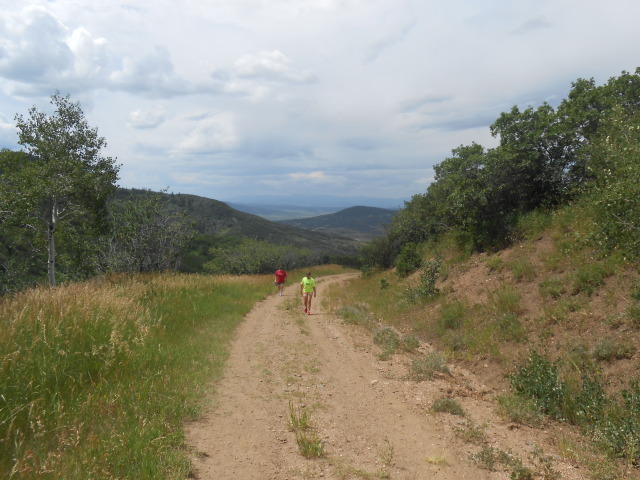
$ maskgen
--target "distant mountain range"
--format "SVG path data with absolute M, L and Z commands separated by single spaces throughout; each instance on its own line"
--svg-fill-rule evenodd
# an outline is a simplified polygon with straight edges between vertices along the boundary
M 334 213 L 342 209 L 342 207 L 322 207 L 279 205 L 273 204 L 249 204 L 230 202 L 225 202 L 231 207 L 242 212 L 253 214 L 272 221 L 291 220 L 312 217 L 330 213 Z
M 163 195 L 173 210 L 185 212 L 195 223 L 195 229 L 204 236 L 225 235 L 242 238 L 247 237 L 278 244 L 286 244 L 309 249 L 316 252 L 325 252 L 331 254 L 348 254 L 357 252 L 357 242 L 350 238 L 331 233 L 311 230 L 275 222 L 237 210 L 220 201 L 194 195 L 184 194 L 162 193 L 147 190 L 129 189 L 119 189 L 115 199 L 123 199 L 132 194 L 136 196 L 151 195 Z
M 167 202 L 170 209 L 186 213 L 193 222 L 199 235 L 194 241 L 190 251 L 183 260 L 182 270 L 190 272 L 201 272 L 203 263 L 209 260 L 209 249 L 220 241 L 218 236 L 242 238 L 248 237 L 280 245 L 290 245 L 303 248 L 325 255 L 336 256 L 357 254 L 361 245 L 384 233 L 384 225 L 389 224 L 397 210 L 360 206 L 347 208 L 334 213 L 277 222 L 272 221 L 253 214 L 240 211 L 220 201 L 194 195 L 154 192 L 149 190 L 129 189 L 118 189 L 114 201 L 121 201 L 131 196 L 161 195 Z M 290 212 L 303 211 L 308 214 L 314 211 L 290 206 Z
M 372 238 L 384 234 L 385 226 L 390 225 L 397 211 L 375 207 L 359 206 L 355 206 L 333 213 L 307 218 L 280 221 L 279 223 L 306 229 L 318 232 L 347 237 L 351 238 L 360 242 L 369 242 Z

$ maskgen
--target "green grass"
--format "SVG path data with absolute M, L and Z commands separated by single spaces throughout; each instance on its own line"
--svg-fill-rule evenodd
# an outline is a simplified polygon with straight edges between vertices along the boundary
M 1 299 L 0 318 L 5 326 L 0 334 L 0 476 L 27 479 L 83 479 L 87 478 L 184 479 L 192 468 L 184 448 L 183 421 L 197 414 L 207 384 L 220 378 L 228 354 L 227 347 L 235 328 L 256 301 L 273 292 L 269 277 L 220 277 L 176 275 L 113 276 L 104 280 L 48 289 L 44 288 Z
M 433 412 L 443 413 L 447 413 L 458 416 L 464 416 L 465 414 L 464 410 L 457 400 L 447 397 L 442 397 L 444 398 L 439 398 L 434 401 L 431 408 Z

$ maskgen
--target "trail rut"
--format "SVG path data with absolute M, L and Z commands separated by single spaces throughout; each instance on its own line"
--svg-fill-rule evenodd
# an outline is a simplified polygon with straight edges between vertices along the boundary
M 318 294 L 310 316 L 303 313 L 296 284 L 287 287 L 283 296 L 273 295 L 256 305 L 238 328 L 222 381 L 214 387 L 211 404 L 204 416 L 186 425 L 187 442 L 193 453 L 194 479 L 209 480 L 387 479 L 400 480 L 431 479 L 509 479 L 509 471 L 505 469 L 489 470 L 470 457 L 484 447 L 508 451 L 535 467 L 531 452 L 537 447 L 551 453 L 544 430 L 511 425 L 496 415 L 495 391 L 482 385 L 469 372 L 452 367 L 450 375 L 443 375 L 432 381 L 416 382 L 408 379 L 411 357 L 397 354 L 385 361 L 379 360 L 369 333 L 335 318 L 321 302 L 323 291 L 329 284 L 350 281 L 358 274 L 342 274 L 318 279 Z M 311 422 L 324 445 L 325 458 L 307 459 L 299 452 L 294 433 L 289 428 L 289 406 L 310 413 Z M 431 412 L 434 398 L 455 398 L 465 410 L 465 416 Z M 585 478 L 578 467 L 553 456 L 553 469 L 567 479 Z M 473 426 L 483 429 L 486 438 L 482 445 L 464 439 L 464 433 Z M 424 352 L 431 347 L 424 345 L 419 348 Z

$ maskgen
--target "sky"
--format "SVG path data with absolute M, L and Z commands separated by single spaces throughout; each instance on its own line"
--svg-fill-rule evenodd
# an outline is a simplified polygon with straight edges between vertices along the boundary
M 340 201 L 357 205 L 362 198 L 395 206 L 426 190 L 433 177 L 433 166 L 451 155 L 451 149 L 476 142 L 488 148 L 497 144 L 488 127 L 513 106 L 558 105 L 578 78 L 592 78 L 599 84 L 640 66 L 640 1 L 629 0 L 0 0 L 0 148 L 18 149 L 15 114 L 27 116 L 30 106 L 49 112 L 51 95 L 57 91 L 80 103 L 87 120 L 108 143 L 102 154 L 115 158 L 120 168 L 118 186 L 192 194 L 224 201 L 328 205 Z

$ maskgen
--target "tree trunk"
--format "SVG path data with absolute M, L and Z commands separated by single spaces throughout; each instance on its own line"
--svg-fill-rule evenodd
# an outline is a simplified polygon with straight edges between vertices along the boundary
M 55 263 L 55 258 L 56 254 L 55 247 L 55 231 L 58 218 L 57 203 L 54 201 L 51 211 L 48 227 L 48 277 L 50 286 L 56 286 Z

